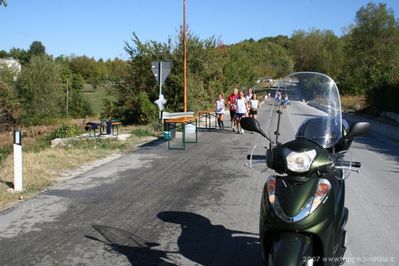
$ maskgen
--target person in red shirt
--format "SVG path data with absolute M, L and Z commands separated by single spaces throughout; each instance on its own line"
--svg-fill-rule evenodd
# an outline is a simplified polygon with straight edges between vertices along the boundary
M 229 97 L 228 95 L 227 104 L 229 108 L 230 114 L 231 126 L 234 132 L 235 130 L 235 119 L 236 107 L 236 103 L 238 91 L 238 89 L 234 89 L 232 94 Z

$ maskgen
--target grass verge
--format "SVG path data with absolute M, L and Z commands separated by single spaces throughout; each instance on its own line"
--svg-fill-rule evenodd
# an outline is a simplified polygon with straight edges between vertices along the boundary
M 151 136 L 155 136 L 158 134 L 149 126 L 140 127 L 134 126 L 120 128 L 122 133 L 134 133 L 127 140 L 123 141 L 112 139 L 91 138 L 73 139 L 69 141 L 64 147 L 51 148 L 47 146 L 40 149 L 26 149 L 23 153 L 23 181 L 24 193 L 16 193 L 12 192 L 13 184 L 13 159 L 11 153 L 0 161 L 0 209 L 3 209 L 8 204 L 24 197 L 30 197 L 57 182 L 60 175 L 69 170 L 75 169 L 85 164 L 108 156 L 115 153 L 125 153 L 132 149 L 145 138 Z
M 345 112 L 355 112 L 363 110 L 367 108 L 368 107 L 367 102 L 366 96 L 359 96 L 353 95 L 355 96 L 347 95 L 342 95 L 341 98 L 341 102 L 342 110 Z

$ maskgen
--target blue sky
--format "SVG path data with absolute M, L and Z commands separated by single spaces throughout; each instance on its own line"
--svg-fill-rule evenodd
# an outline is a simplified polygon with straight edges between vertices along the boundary
M 8 8 L 0 7 L 0 50 L 8 50 L 13 47 L 28 49 L 30 44 L 34 41 L 41 41 L 45 46 L 48 53 L 56 56 L 61 55 L 86 55 L 91 57 L 108 59 L 116 57 L 127 58 L 123 48 L 124 42 L 130 40 L 132 32 L 136 32 L 140 39 L 145 40 L 167 41 L 168 36 L 176 37 L 179 27 L 182 23 L 182 12 L 183 0 L 50 0 L 8 0 Z M 342 35 L 342 29 L 353 23 L 356 12 L 360 7 L 365 5 L 370 1 L 355 0 L 237 0 L 187 0 L 187 23 L 191 31 L 202 38 L 206 38 L 214 35 L 227 44 L 235 43 L 248 38 L 257 39 L 281 34 L 290 36 L 294 30 L 302 29 L 307 31 L 312 28 L 333 30 L 337 35 Z M 386 1 L 374 1 L 375 3 L 384 2 L 390 8 L 394 9 L 395 17 L 399 17 L 399 0 L 388 0 Z

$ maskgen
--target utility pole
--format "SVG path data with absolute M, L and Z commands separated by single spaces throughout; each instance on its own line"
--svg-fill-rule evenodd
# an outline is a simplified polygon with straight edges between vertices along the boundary
M 67 78 L 66 94 L 66 116 L 68 116 L 69 112 L 69 79 Z
M 187 112 L 187 59 L 186 40 L 186 0 L 183 0 L 183 69 L 184 93 L 184 112 Z

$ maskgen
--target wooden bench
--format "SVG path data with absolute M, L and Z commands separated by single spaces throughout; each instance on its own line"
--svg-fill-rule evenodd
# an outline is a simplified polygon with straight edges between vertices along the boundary
M 107 124 L 108 122 L 100 121 L 102 122 L 96 122 L 90 121 L 92 122 L 87 122 L 84 127 L 87 133 L 88 131 L 89 135 L 90 136 L 91 136 L 91 132 L 93 132 L 93 137 L 95 137 L 97 136 L 96 132 L 97 128 L 99 131 L 99 135 L 103 135 L 106 134 L 107 130 L 106 131 Z M 119 121 L 112 121 L 111 124 L 111 131 L 113 136 L 118 136 L 119 132 L 119 127 L 122 123 Z M 115 130 L 116 128 L 116 132 L 115 134 Z
M 119 132 L 119 127 L 122 123 L 119 121 L 113 121 L 112 123 L 111 121 L 112 130 L 112 134 L 113 136 L 118 136 Z M 116 135 L 114 133 L 114 128 L 116 128 Z
M 93 137 L 96 137 L 96 130 L 99 129 L 100 131 L 100 135 L 101 133 L 101 124 L 99 122 L 89 121 L 91 122 L 87 122 L 84 126 L 86 132 L 88 132 L 89 136 L 91 136 L 91 132 L 93 132 Z
M 185 148 L 186 143 L 197 143 L 198 138 L 197 129 L 197 120 L 195 117 L 189 116 L 184 116 L 177 118 L 165 119 L 164 122 L 166 126 L 167 132 L 170 132 L 170 136 L 168 140 L 168 149 L 170 150 L 175 149 L 180 150 L 184 150 Z M 186 137 L 186 127 L 187 125 L 191 125 L 195 127 L 195 140 L 187 140 Z M 177 138 L 176 137 L 177 130 L 181 130 L 182 138 L 181 147 L 175 147 L 172 145 L 173 139 Z

